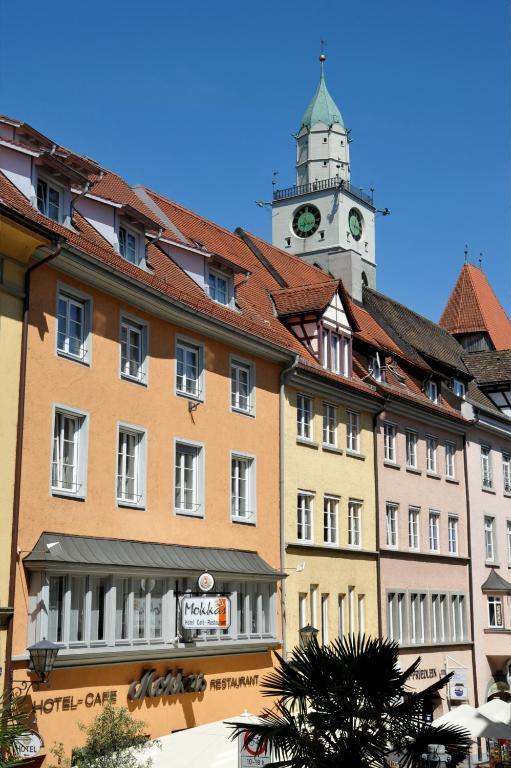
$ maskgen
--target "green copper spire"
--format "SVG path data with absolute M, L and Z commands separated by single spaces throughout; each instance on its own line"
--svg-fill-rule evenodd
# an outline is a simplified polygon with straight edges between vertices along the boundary
M 316 92 L 302 118 L 299 131 L 302 127 L 311 128 L 317 123 L 321 122 L 329 126 L 337 123 L 344 127 L 342 116 L 339 109 L 330 95 L 325 83 L 324 74 L 324 65 L 325 57 L 322 53 L 319 58 L 321 63 L 321 72 L 320 81 Z

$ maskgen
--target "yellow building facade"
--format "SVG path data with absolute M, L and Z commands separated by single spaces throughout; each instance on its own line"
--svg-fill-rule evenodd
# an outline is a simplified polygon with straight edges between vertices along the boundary
M 32 254 L 36 248 L 48 241 L 41 229 L 32 230 L 16 221 L 11 212 L 0 211 L 0 358 L 1 364 L 0 441 L 0 668 L 0 687 L 4 686 L 7 630 L 12 614 L 9 591 L 11 560 L 11 540 L 14 496 L 21 353 L 23 321 L 23 306 L 25 275 Z
M 293 373 L 287 384 L 284 411 L 284 467 L 286 606 L 286 648 L 288 652 L 300 642 L 300 628 L 311 625 L 318 630 L 318 640 L 325 644 L 334 640 L 341 634 L 378 634 L 376 498 L 374 466 L 373 418 L 380 405 L 377 397 L 362 395 L 353 388 L 315 375 L 298 371 Z

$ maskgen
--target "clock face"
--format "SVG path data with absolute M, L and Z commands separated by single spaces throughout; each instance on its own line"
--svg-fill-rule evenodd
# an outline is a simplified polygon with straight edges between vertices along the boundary
M 362 219 L 361 215 L 357 209 L 354 208 L 349 211 L 349 228 L 352 235 L 355 240 L 359 241 L 362 235 Z
M 302 206 L 296 210 L 293 216 L 292 225 L 293 230 L 296 235 L 303 238 L 313 235 L 317 230 L 321 221 L 321 216 L 317 207 L 309 204 Z

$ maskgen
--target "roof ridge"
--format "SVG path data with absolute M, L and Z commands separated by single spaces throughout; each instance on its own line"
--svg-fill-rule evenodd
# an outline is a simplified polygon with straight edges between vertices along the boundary
M 273 244 L 267 241 L 262 237 L 246 230 L 244 230 L 250 237 L 262 240 L 265 244 L 274 249 L 280 254 L 286 257 L 291 261 L 297 264 L 305 265 L 325 277 L 329 280 L 336 279 L 333 278 L 321 268 L 304 260 L 295 254 L 288 252 Z
M 364 290 L 391 301 L 416 317 L 439 329 L 448 337 L 457 343 L 461 351 L 463 349 L 457 340 L 442 326 L 434 321 L 419 313 L 407 306 L 385 294 L 367 286 L 364 286 Z
M 211 220 L 204 217 L 181 204 L 164 196 L 163 194 L 154 191 L 144 185 L 141 185 L 149 194 L 161 199 L 168 204 L 172 205 L 190 215 L 196 219 L 208 224 L 230 236 L 235 241 L 239 242 L 240 238 L 235 233 Z
M 479 270 L 475 265 L 471 264 L 467 264 L 463 266 L 467 268 L 468 278 L 472 287 L 473 294 L 479 310 L 482 319 L 485 320 L 483 308 L 481 304 L 477 290 L 477 288 L 470 270 L 468 269 L 471 267 L 479 271 L 481 276 L 485 277 L 481 270 Z M 460 310 L 461 308 L 461 302 L 460 304 Z

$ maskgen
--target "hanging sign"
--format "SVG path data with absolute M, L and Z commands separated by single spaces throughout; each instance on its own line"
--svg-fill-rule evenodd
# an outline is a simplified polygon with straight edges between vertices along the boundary
M 260 743 L 259 736 L 246 732 L 238 736 L 238 768 L 261 768 L 269 764 L 271 759 L 270 750 L 266 738 Z
M 16 740 L 14 748 L 18 756 L 23 759 L 30 759 L 37 756 L 43 746 L 43 741 L 39 734 L 32 729 L 21 734 L 21 736 Z
M 461 668 L 463 669 L 449 670 L 453 672 L 453 676 L 449 682 L 449 698 L 453 701 L 468 701 L 468 670 Z
M 215 580 L 213 576 L 208 572 L 203 572 L 199 577 L 197 583 L 198 591 L 203 593 L 207 593 L 212 592 L 215 586 Z
M 183 596 L 181 604 L 181 620 L 182 628 L 190 630 L 219 629 L 228 629 L 231 621 L 230 612 L 230 598 L 226 596 L 205 596 Z

